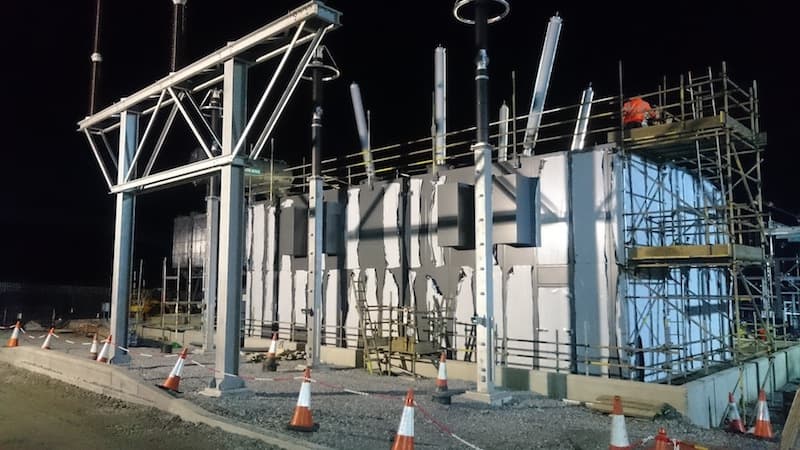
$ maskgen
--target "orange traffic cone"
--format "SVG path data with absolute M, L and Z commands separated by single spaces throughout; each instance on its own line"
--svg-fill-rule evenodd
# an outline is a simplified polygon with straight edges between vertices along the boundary
M 414 450 L 414 394 L 413 389 L 409 389 L 405 398 L 405 403 L 401 419 L 395 439 L 391 450 Z
M 609 446 L 609 450 L 625 450 L 631 448 L 626 428 L 621 399 L 619 396 L 614 396 L 613 400 L 612 411 L 610 415 L 612 419 L 610 441 Z
M 753 435 L 760 438 L 768 439 L 772 439 L 774 436 L 770 421 L 768 407 L 766 401 L 766 394 L 763 389 L 759 391 L 759 396 L 757 406 L 756 419 L 753 430 Z
M 108 363 L 109 361 L 111 348 L 110 350 L 112 335 L 109 335 L 103 344 L 102 348 L 100 352 L 97 357 L 96 361 L 103 363 Z
M 449 391 L 447 381 L 446 358 L 446 352 L 441 352 L 440 360 L 436 382 L 436 387 L 435 391 L 432 395 L 432 399 L 438 403 L 447 405 L 451 404 L 451 397 L 456 393 Z
M 181 353 L 175 365 L 166 379 L 163 384 L 157 386 L 163 389 L 170 390 L 176 392 L 181 392 L 178 389 L 182 370 L 185 363 L 188 348 L 184 348 Z
M 276 361 L 277 343 L 277 333 L 273 333 L 272 339 L 266 359 L 263 364 L 263 369 L 269 371 L 273 372 L 277 370 L 278 365 Z
M 668 437 L 664 428 L 659 428 L 658 433 L 655 438 L 655 445 L 650 450 L 671 450 L 675 448 L 674 444 Z
M 17 321 L 13 331 L 12 334 L 7 343 L 7 347 L 17 347 L 19 344 L 19 331 L 21 326 L 20 321 Z
M 727 431 L 735 433 L 745 433 L 746 431 L 743 423 L 740 416 L 736 402 L 734 398 L 734 394 L 731 392 L 729 395 L 729 401 L 727 415 L 726 419 L 727 427 Z
M 319 428 L 319 424 L 314 424 L 310 407 L 311 391 L 311 369 L 307 367 L 304 373 L 304 379 L 302 383 L 296 407 L 292 418 L 287 428 L 291 430 L 309 432 L 315 431 Z
M 43 349 L 49 350 L 50 348 L 50 344 L 52 337 L 54 334 L 54 328 L 51 328 L 48 333 L 41 347 Z
M 98 355 L 98 345 L 97 334 L 95 333 L 93 337 L 93 340 L 90 349 L 90 358 L 94 360 L 96 360 Z

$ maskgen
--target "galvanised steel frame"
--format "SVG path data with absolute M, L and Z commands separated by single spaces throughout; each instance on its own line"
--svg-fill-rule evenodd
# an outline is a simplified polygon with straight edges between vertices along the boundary
M 221 391 L 244 386 L 238 374 L 242 255 L 242 237 L 244 167 L 259 157 L 311 60 L 327 32 L 340 25 L 340 13 L 317 1 L 310 1 L 280 18 L 167 76 L 79 122 L 78 131 L 84 134 L 110 191 L 117 200 L 112 288 L 111 331 L 118 346 L 126 347 L 128 332 L 128 299 L 130 265 L 133 237 L 134 198 L 137 194 L 159 188 L 164 188 L 215 175 L 220 177 L 220 214 L 218 231 L 208 230 L 212 239 L 219 238 L 218 272 L 219 298 L 216 341 L 217 388 Z M 176 133 L 174 123 L 178 114 L 182 117 L 203 153 L 197 161 L 157 170 L 158 161 L 169 161 L 180 150 L 167 145 L 168 136 Z M 255 107 L 250 112 L 247 107 L 247 78 L 250 67 L 280 58 Z M 218 135 L 201 112 L 214 90 L 222 90 L 222 131 Z M 124 363 L 129 357 L 117 351 L 112 362 Z M 286 80 L 283 72 L 291 62 L 295 67 Z M 291 58 L 295 50 L 305 49 L 296 61 Z M 222 148 L 221 155 L 212 154 L 211 148 Z M 283 89 L 276 101 L 273 97 L 281 85 Z M 118 151 L 114 151 L 112 143 L 119 141 Z

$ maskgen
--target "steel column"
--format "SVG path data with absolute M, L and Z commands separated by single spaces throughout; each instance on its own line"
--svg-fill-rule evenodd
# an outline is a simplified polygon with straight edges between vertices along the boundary
M 308 235 L 308 275 L 309 279 L 307 296 L 307 304 L 311 303 L 311 325 L 308 331 L 308 341 L 310 345 L 307 354 L 307 365 L 317 367 L 320 363 L 320 351 L 322 331 L 322 291 L 323 225 L 324 221 L 323 182 L 321 174 L 321 163 L 323 112 L 322 101 L 323 88 L 322 75 L 318 65 L 322 64 L 320 51 L 312 62 L 312 98 L 313 108 L 311 128 L 312 134 L 312 171 L 309 188 Z
M 116 193 L 116 211 L 111 302 L 110 332 L 114 343 L 111 361 L 115 364 L 123 364 L 130 361 L 130 356 L 122 351 L 116 352 L 117 346 L 127 347 L 128 333 L 128 306 L 134 225 L 134 213 L 135 199 L 134 194 L 127 192 Z M 120 113 L 120 128 L 117 179 L 118 183 L 124 182 L 127 170 L 133 159 L 138 143 L 138 130 L 139 114 L 127 111 Z
M 218 266 L 219 282 L 218 315 L 216 339 L 215 371 L 216 385 L 220 392 L 244 387 L 244 381 L 238 376 L 239 364 L 242 291 L 241 284 L 242 279 L 244 195 L 244 167 L 236 161 L 222 167 L 220 173 L 219 262 Z M 222 154 L 229 157 L 233 151 L 234 146 L 246 123 L 246 108 L 247 66 L 241 60 L 231 59 L 224 63 L 222 141 Z
M 477 392 L 491 395 L 494 389 L 494 342 L 492 332 L 494 328 L 493 285 L 493 244 L 492 239 L 493 217 L 492 200 L 493 176 L 492 149 L 489 143 L 488 85 L 488 19 L 487 4 L 479 0 L 475 5 L 475 24 L 477 49 L 475 78 L 476 96 L 476 143 L 472 146 L 475 162 L 475 254 L 476 320 Z

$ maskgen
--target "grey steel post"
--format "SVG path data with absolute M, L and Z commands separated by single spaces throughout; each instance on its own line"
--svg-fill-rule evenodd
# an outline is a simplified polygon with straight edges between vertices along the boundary
M 434 161 L 434 171 L 436 171 L 438 166 L 443 166 L 446 162 L 446 49 L 440 46 L 435 49 L 435 66 L 434 123 L 435 130 Z
M 204 286 L 205 308 L 203 319 L 203 352 L 212 352 L 214 348 L 215 325 L 218 281 L 219 227 L 219 182 L 219 175 L 214 174 L 209 178 L 206 201 L 206 243 L 204 279 Z M 211 126 L 215 133 L 219 133 L 220 92 L 216 89 L 212 94 L 210 105 L 211 113 Z M 221 149 L 217 148 L 217 143 L 213 142 L 211 148 L 212 155 L 216 156 L 221 153 Z
M 528 156 L 533 155 L 533 149 L 536 143 L 537 138 L 545 101 L 553 66 L 562 23 L 562 19 L 557 15 L 550 18 L 547 28 L 545 39 L 541 55 L 527 122 L 523 143 L 523 155 Z
M 218 318 L 217 323 L 215 363 L 216 367 L 215 375 L 217 390 L 222 391 L 242 388 L 245 382 L 238 376 L 239 362 L 242 291 L 241 289 L 243 246 L 244 186 L 244 173 L 243 166 L 234 162 L 220 169 L 219 268 Z M 246 123 L 246 108 L 247 66 L 242 60 L 230 59 L 224 63 L 222 136 L 222 155 L 231 155 L 235 145 Z
M 110 331 L 113 340 L 116 345 L 112 347 L 112 357 L 111 362 L 115 364 L 123 364 L 130 361 L 129 355 L 121 351 L 117 352 L 117 346 L 127 347 L 128 329 L 130 278 L 134 224 L 134 209 L 135 201 L 134 194 L 129 192 L 116 193 L 115 237 L 114 242 L 111 302 Z M 139 114 L 128 111 L 123 111 L 120 116 L 120 127 L 117 183 L 123 183 L 129 166 L 131 163 L 138 145 L 138 128 Z
M 589 119 L 591 112 L 591 106 L 594 94 L 591 85 L 583 91 L 579 110 L 570 150 L 580 150 L 584 148 L 585 140 L 587 134 Z
M 496 22 L 506 16 L 510 8 L 506 0 L 457 0 L 453 12 L 455 17 L 461 22 L 475 25 L 476 60 L 475 82 L 476 94 L 476 143 L 471 147 L 474 155 L 475 167 L 475 265 L 476 315 L 473 319 L 476 329 L 477 388 L 475 393 L 468 392 L 467 396 L 492 404 L 502 403 L 505 399 L 495 394 L 494 375 L 495 357 L 493 303 L 493 243 L 492 239 L 493 217 L 492 199 L 493 181 L 492 147 L 489 141 L 488 85 L 488 24 Z M 464 5 L 473 4 L 474 19 L 468 19 L 463 15 Z M 490 18 L 489 7 L 493 7 L 500 12 Z
M 312 68 L 312 100 L 313 108 L 311 128 L 312 136 L 312 156 L 311 175 L 309 183 L 308 250 L 309 279 L 308 290 L 308 303 L 312 304 L 311 315 L 311 324 L 308 335 L 310 346 L 307 353 L 307 365 L 314 367 L 319 366 L 322 329 L 322 274 L 324 209 L 323 196 L 323 183 L 321 172 L 322 128 L 323 110 L 322 104 L 323 85 L 321 69 L 322 60 L 321 49 L 317 54 L 311 64 Z
M 507 161 L 508 159 L 509 122 L 509 108 L 504 101 L 499 110 L 499 125 L 498 148 L 498 161 Z
M 493 219 L 492 204 L 493 170 L 491 148 L 489 143 L 488 84 L 488 27 L 487 6 L 485 0 L 477 0 L 475 4 L 476 56 L 475 86 L 476 90 L 476 143 L 472 146 L 475 162 L 475 256 L 477 328 L 476 326 L 477 392 L 491 394 L 494 388 L 494 343 L 492 338 L 493 322 L 493 290 L 492 237 Z

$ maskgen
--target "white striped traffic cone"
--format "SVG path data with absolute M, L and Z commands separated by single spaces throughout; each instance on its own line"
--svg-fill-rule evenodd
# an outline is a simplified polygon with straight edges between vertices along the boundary
M 98 355 L 98 345 L 97 334 L 95 333 L 93 337 L 93 340 L 90 349 L 90 358 L 94 360 L 96 360 Z
M 743 422 L 742 422 L 734 396 L 734 395 L 731 391 L 729 394 L 729 399 L 728 410 L 726 419 L 727 425 L 727 431 L 737 433 L 745 433 L 746 431 Z
M 765 439 L 772 439 L 774 436 L 770 420 L 768 406 L 766 400 L 766 394 L 763 389 L 759 391 L 759 396 L 757 406 L 756 420 L 752 431 L 754 436 Z
M 432 395 L 432 399 L 438 403 L 447 405 L 451 404 L 451 398 L 454 392 L 448 390 L 446 363 L 446 353 L 442 352 L 440 356 L 440 360 L 436 382 L 436 388 Z
M 277 343 L 277 333 L 273 333 L 272 339 L 266 359 L 263 364 L 263 369 L 269 371 L 273 372 L 277 370 L 278 365 L 276 361 Z
M 110 356 L 110 348 L 112 340 L 112 335 L 108 335 L 107 339 L 104 342 L 101 350 L 97 357 L 96 361 L 103 363 L 108 363 Z
M 391 450 L 414 450 L 414 394 L 413 389 L 409 389 L 406 395 L 403 412 L 396 436 Z
M 17 347 L 19 344 L 19 332 L 21 325 L 20 321 L 17 321 L 11 336 L 8 341 L 7 343 L 7 347 Z
M 614 396 L 613 400 L 612 411 L 610 415 L 612 419 L 609 450 L 626 450 L 631 448 L 626 428 L 621 399 L 619 396 Z
M 54 334 L 54 328 L 51 328 L 48 333 L 41 347 L 42 349 L 49 350 L 52 337 Z
M 181 375 L 182 370 L 184 366 L 188 348 L 184 348 L 181 353 L 175 365 L 166 379 L 163 384 L 157 386 L 163 389 L 170 390 L 176 392 L 181 392 L 178 389 L 180 381 Z
M 304 378 L 301 387 L 296 407 L 292 418 L 287 428 L 291 430 L 308 432 L 315 431 L 320 427 L 313 422 L 312 413 L 310 408 L 311 392 L 311 369 L 307 367 L 304 373 Z

